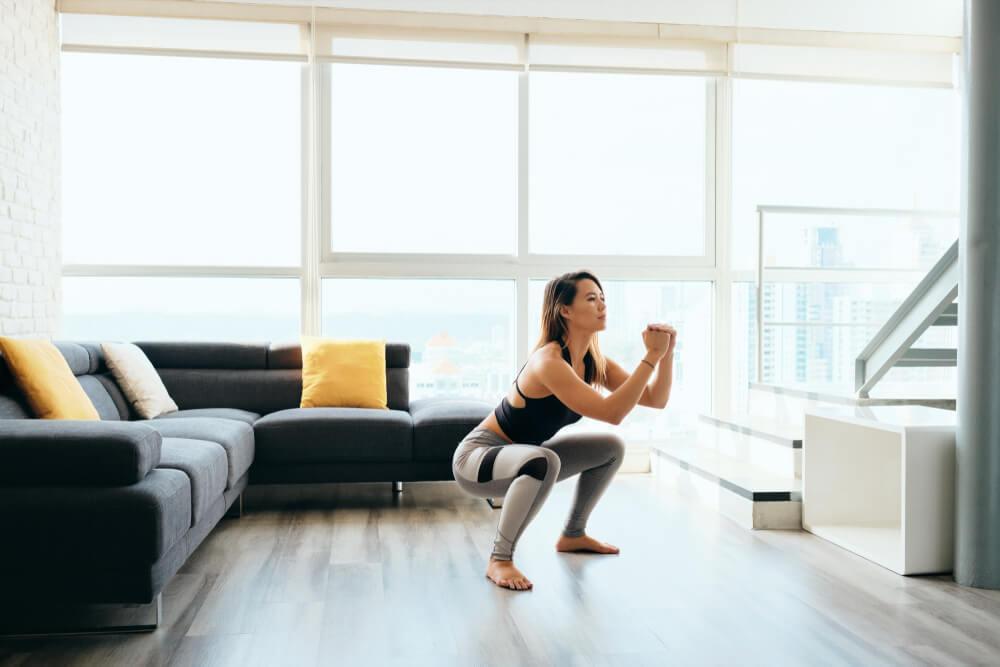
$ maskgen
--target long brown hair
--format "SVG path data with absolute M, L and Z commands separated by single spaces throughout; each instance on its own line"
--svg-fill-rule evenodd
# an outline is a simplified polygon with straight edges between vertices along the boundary
M 577 294 L 577 282 L 586 278 L 594 281 L 603 292 L 603 288 L 598 278 L 588 271 L 577 271 L 563 274 L 550 280 L 545 287 L 541 316 L 541 330 L 540 337 L 534 349 L 538 349 L 550 342 L 555 341 L 564 346 L 564 339 L 568 333 L 568 326 L 559 310 L 562 305 L 571 306 Z M 600 351 L 596 335 L 594 335 L 585 355 L 586 381 L 591 384 L 604 385 L 607 377 L 607 363 Z

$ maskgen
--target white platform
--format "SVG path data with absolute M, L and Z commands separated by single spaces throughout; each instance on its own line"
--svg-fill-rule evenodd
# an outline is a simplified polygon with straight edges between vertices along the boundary
M 859 399 L 849 387 L 828 386 L 809 389 L 756 383 L 750 383 L 747 411 L 757 417 L 784 424 L 786 429 L 803 429 L 805 411 L 813 408 L 829 406 L 862 407 L 890 407 L 914 405 L 955 410 L 954 392 L 950 397 L 940 387 L 936 393 L 927 387 L 906 387 L 907 391 L 900 388 L 892 397 L 878 396 Z
M 955 444 L 955 412 L 920 406 L 887 406 L 865 407 L 815 407 L 806 411 L 803 462 L 803 528 L 900 574 L 920 574 L 950 572 L 953 565 Z

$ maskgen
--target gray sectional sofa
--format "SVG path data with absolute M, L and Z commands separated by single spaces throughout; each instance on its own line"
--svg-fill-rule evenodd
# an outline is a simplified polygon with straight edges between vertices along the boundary
M 298 344 L 252 344 L 159 342 L 137 343 L 154 365 L 180 410 L 152 420 L 138 420 L 107 368 L 98 343 L 55 342 L 99 413 L 102 421 L 61 421 L 33 419 L 4 364 L 0 364 L 0 517 L 6 548 L 0 550 L 0 589 L 7 605 L 153 604 L 166 584 L 228 511 L 238 513 L 246 485 L 312 482 L 390 482 L 452 480 L 451 457 L 458 443 L 491 409 L 485 402 L 458 400 L 409 401 L 409 345 L 389 343 L 386 347 L 388 410 L 353 408 L 298 408 L 301 392 L 301 351 Z

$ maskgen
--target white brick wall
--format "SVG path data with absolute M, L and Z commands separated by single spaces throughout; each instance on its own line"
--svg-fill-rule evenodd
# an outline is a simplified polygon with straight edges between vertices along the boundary
M 54 0 L 0 0 L 0 334 L 51 336 L 57 332 L 60 310 L 60 269 L 61 256 L 59 227 L 60 212 L 59 109 L 59 32 Z

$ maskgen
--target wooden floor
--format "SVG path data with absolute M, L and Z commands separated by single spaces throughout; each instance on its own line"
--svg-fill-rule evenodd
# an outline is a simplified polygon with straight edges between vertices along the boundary
M 163 597 L 164 620 L 155 634 L 0 642 L 0 665 L 655 665 L 761 665 L 1000 664 L 1000 592 L 958 587 L 947 577 L 904 578 L 805 533 L 788 531 L 751 532 L 664 489 L 648 475 L 619 475 L 592 517 L 587 532 L 621 547 L 620 556 L 558 554 L 553 547 L 572 496 L 575 478 L 559 484 L 519 543 L 516 562 L 536 585 L 529 593 L 499 589 L 483 576 L 499 510 L 461 493 L 454 483 L 410 483 L 395 501 L 389 484 L 339 485 L 272 490 L 252 489 L 245 517 L 224 520 L 170 583 Z

